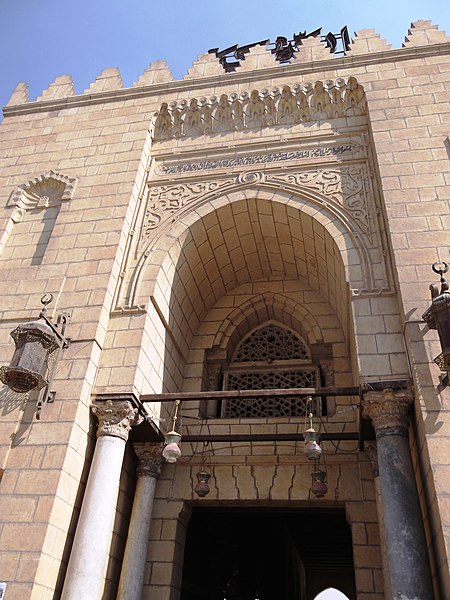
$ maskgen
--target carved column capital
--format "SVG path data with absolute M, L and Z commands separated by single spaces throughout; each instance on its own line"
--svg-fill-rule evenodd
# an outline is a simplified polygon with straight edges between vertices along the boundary
M 408 421 L 409 410 L 413 402 L 413 396 L 410 389 L 398 389 L 387 388 L 380 390 L 372 390 L 364 391 L 362 400 L 363 412 L 363 416 L 371 419 L 378 438 L 384 435 L 394 434 L 401 435 L 407 435 Z
M 97 437 L 106 436 L 118 437 L 122 439 L 126 442 L 128 438 L 131 427 L 137 425 L 142 421 L 142 417 L 138 415 L 138 409 L 133 407 L 130 401 L 113 402 L 109 401 L 96 403 L 91 406 L 92 413 L 95 414 L 98 420 Z
M 161 473 L 161 469 L 163 461 L 162 454 L 163 444 L 161 443 L 154 444 L 150 443 L 134 443 L 133 446 L 135 453 L 138 459 L 138 463 L 137 472 L 138 476 L 149 476 L 158 479 Z

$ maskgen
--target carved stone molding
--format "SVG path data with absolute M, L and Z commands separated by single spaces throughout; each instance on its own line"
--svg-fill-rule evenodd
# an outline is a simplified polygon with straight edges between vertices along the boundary
M 149 187 L 147 195 L 147 205 L 140 235 L 140 244 L 146 241 L 159 226 L 169 217 L 187 205 L 201 197 L 209 199 L 227 193 L 230 189 L 245 185 L 265 185 L 277 189 L 284 188 L 300 194 L 306 189 L 317 191 L 351 219 L 358 230 L 372 241 L 372 234 L 367 203 L 367 188 L 370 184 L 369 180 L 370 176 L 363 165 L 354 165 L 331 169 L 318 169 L 298 173 L 268 174 L 258 171 L 244 171 L 233 177 L 214 181 L 187 183 L 179 183 Z
M 258 91 L 227 94 L 216 97 L 174 101 L 169 104 L 164 102 L 155 116 L 153 130 L 153 139 L 157 141 L 185 137 L 194 137 L 206 134 L 221 133 L 279 125 L 291 125 L 319 120 L 326 120 L 350 116 L 362 116 L 367 114 L 367 104 L 364 89 L 353 76 L 346 81 L 341 79 L 311 82 Z
M 15 223 L 21 221 L 24 215 L 26 210 L 48 208 L 53 206 L 57 206 L 62 202 L 70 200 L 73 196 L 77 180 L 76 178 L 71 178 L 51 170 L 50 171 L 31 180 L 19 186 L 13 191 L 8 205 L 17 207 L 12 217 Z
M 167 164 L 166 161 L 159 163 L 157 167 L 157 173 L 161 175 L 169 175 L 191 173 L 195 173 L 207 170 L 226 169 L 242 167 L 249 167 L 296 160 L 321 159 L 331 157 L 336 157 L 340 159 L 352 159 L 365 157 L 367 145 L 354 140 L 342 143 L 322 145 L 314 147 L 304 147 L 297 149 L 278 151 L 233 157 L 221 158 L 216 159 L 212 158 L 187 162 L 181 162 L 177 161 L 171 164 Z
M 123 271 L 126 275 L 117 291 L 116 307 L 126 306 L 133 310 L 141 310 L 143 305 L 139 295 L 148 259 L 164 237 L 171 234 L 174 223 L 181 221 L 191 211 L 235 192 L 242 192 L 242 199 L 253 193 L 282 192 L 292 196 L 292 203 L 298 198 L 300 211 L 305 202 L 326 213 L 329 219 L 333 220 L 341 231 L 347 231 L 351 239 L 350 244 L 358 253 L 362 267 L 361 278 L 355 282 L 352 293 L 371 294 L 390 289 L 389 268 L 385 261 L 383 245 L 377 218 L 377 206 L 373 190 L 372 175 L 366 162 L 332 164 L 326 168 L 314 167 L 293 171 L 292 167 L 284 172 L 267 172 L 260 170 L 237 171 L 233 173 L 219 173 L 213 179 L 186 181 L 155 182 L 149 179 L 137 234 L 133 236 L 132 247 L 128 264 L 123 266 Z M 373 259 L 379 255 L 379 262 Z
M 152 231 L 158 228 L 165 218 L 176 212 L 199 197 L 215 192 L 220 192 L 234 184 L 235 178 L 220 181 L 167 185 L 150 187 L 147 194 L 147 205 L 140 235 L 140 243 L 144 241 L 151 236 Z
M 148 476 L 156 478 L 159 478 L 163 461 L 162 456 L 163 444 L 139 443 L 134 443 L 133 446 L 134 451 L 138 459 L 138 463 L 137 472 L 138 476 Z
M 391 388 L 375 391 L 374 390 L 364 391 L 362 399 L 363 411 L 363 416 L 371 419 L 377 435 L 377 437 L 391 433 L 394 433 L 406 435 L 408 424 L 408 419 L 410 408 L 413 402 L 413 395 L 410 389 L 405 389 L 395 390 Z
M 360 164 L 355 166 L 336 169 L 319 170 L 294 174 L 274 175 L 268 177 L 268 181 L 272 181 L 277 184 L 292 185 L 299 189 L 309 188 L 318 191 L 328 199 L 333 201 L 342 208 L 360 230 L 372 241 L 372 233 L 370 227 L 367 201 L 366 186 L 368 182 L 369 175 Z
M 374 478 L 379 476 L 378 455 L 377 447 L 376 443 L 372 442 L 364 442 L 364 453 L 366 457 L 369 461 L 371 468 L 372 474 Z
M 120 438 L 127 442 L 129 434 L 132 427 L 137 425 L 142 421 L 142 417 L 138 413 L 138 409 L 133 407 L 131 403 L 127 401 L 119 402 L 115 402 L 109 401 L 93 404 L 90 411 L 98 418 L 97 438 L 106 435 Z

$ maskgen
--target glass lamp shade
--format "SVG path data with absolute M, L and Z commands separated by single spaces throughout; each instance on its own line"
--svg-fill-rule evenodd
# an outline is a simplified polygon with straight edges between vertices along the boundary
M 178 444 L 180 443 L 181 439 L 181 435 L 178 433 L 172 430 L 165 435 L 165 442 L 166 444 L 162 452 L 162 455 L 165 460 L 170 463 L 175 463 L 181 455 L 181 451 Z
M 305 443 L 304 452 L 310 460 L 315 460 L 321 456 L 322 450 L 318 443 L 319 437 L 319 433 L 312 428 L 305 431 Z
M 196 494 L 200 497 L 204 497 L 210 493 L 209 481 L 212 475 L 204 471 L 202 471 L 196 474 L 198 482 L 195 486 L 194 490 Z
M 318 498 L 322 498 L 326 494 L 328 490 L 327 486 L 325 482 L 326 476 L 326 471 L 317 470 L 312 473 L 312 484 L 310 489 L 313 494 Z

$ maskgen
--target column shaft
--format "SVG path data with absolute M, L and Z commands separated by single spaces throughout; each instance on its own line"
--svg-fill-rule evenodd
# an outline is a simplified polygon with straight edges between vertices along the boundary
M 390 586 L 393 596 L 411 600 L 417 598 L 421 600 L 433 600 L 434 596 L 432 586 L 424 531 L 408 441 L 407 437 L 395 435 L 385 435 L 378 439 L 378 455 L 380 474 L 380 482 L 385 528 L 387 555 L 389 566 Z
M 142 591 L 144 583 L 145 570 L 153 504 L 157 481 L 160 473 L 162 460 L 161 453 L 162 448 L 161 444 L 134 444 L 134 448 L 137 455 L 139 463 L 137 471 L 138 477 L 123 562 L 117 600 L 141 600 Z
M 433 600 L 434 596 L 424 529 L 408 439 L 408 415 L 413 399 L 411 392 L 407 388 L 396 390 L 386 388 L 379 391 L 368 391 L 363 394 L 363 413 L 372 419 L 376 431 L 379 474 L 388 566 L 390 594 L 395 600 Z
M 108 554 L 112 527 L 114 520 L 118 494 L 120 477 L 125 447 L 125 441 L 117 437 L 103 436 L 98 439 L 90 471 L 70 558 L 61 600 L 100 600 Z
M 100 600 L 109 553 L 109 549 L 117 502 L 123 459 L 126 443 L 131 426 L 140 422 L 136 411 L 129 402 L 109 402 L 94 404 L 91 408 L 98 419 L 97 441 L 87 483 L 63 588 L 61 600 Z
M 147 550 L 151 519 L 151 513 L 157 480 L 151 477 L 139 477 L 137 484 L 132 514 L 122 568 L 122 572 L 118 591 L 117 600 L 140 600 L 144 582 L 145 566 L 147 558 Z

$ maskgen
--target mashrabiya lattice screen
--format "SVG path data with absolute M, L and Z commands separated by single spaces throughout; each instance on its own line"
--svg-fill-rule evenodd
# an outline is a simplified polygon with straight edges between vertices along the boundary
M 234 360 L 224 377 L 224 389 L 232 390 L 285 389 L 303 387 L 316 387 L 320 380 L 319 368 L 304 364 L 307 360 L 310 364 L 310 355 L 304 343 L 291 331 L 270 323 L 254 331 L 242 341 L 236 352 Z M 294 396 L 268 399 L 263 397 L 249 400 L 237 399 L 226 399 L 222 405 L 222 418 L 304 417 L 306 413 L 306 399 Z M 243 363 L 251 363 L 256 369 L 242 370 Z M 298 366 L 298 361 L 303 362 L 302 366 Z M 272 364 L 277 360 L 277 366 Z

